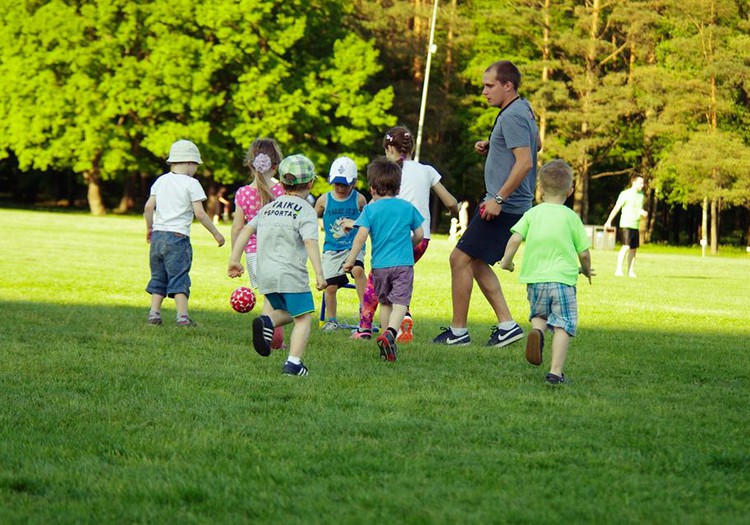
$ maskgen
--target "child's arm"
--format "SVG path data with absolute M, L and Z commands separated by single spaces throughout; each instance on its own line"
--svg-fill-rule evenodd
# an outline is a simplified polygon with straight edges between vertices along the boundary
M 444 187 L 442 183 L 439 182 L 432 186 L 432 189 L 446 207 L 450 210 L 452 214 L 457 215 L 458 213 L 458 202 L 456 198 Z
M 322 194 L 324 195 L 319 196 L 314 205 L 314 209 L 318 217 L 322 217 L 325 211 L 327 200 L 327 194 Z
M 238 277 L 242 275 L 244 269 L 241 263 L 241 257 L 250 238 L 256 231 L 255 227 L 254 227 L 248 223 L 239 232 L 233 244 L 228 267 L 228 273 L 229 277 Z
M 193 201 L 193 210 L 196 218 L 213 236 L 219 247 L 223 246 L 226 240 L 213 223 L 210 217 L 206 213 L 203 207 L 202 201 Z
M 153 217 L 156 203 L 156 199 L 154 195 L 151 195 L 147 201 L 144 208 L 144 217 L 146 222 L 147 230 L 146 238 L 147 244 L 151 242 L 152 231 L 153 225 Z
M 424 238 L 424 231 L 422 225 L 415 230 L 413 232 L 411 241 L 413 246 L 417 246 L 420 242 L 421 243 Z
M 231 228 L 231 244 L 232 248 L 235 246 L 239 233 L 246 224 L 244 211 L 240 205 L 235 204 L 235 212 Z
M 351 272 L 352 269 L 356 260 L 357 254 L 360 253 L 369 234 L 369 229 L 364 227 L 360 226 L 354 239 L 348 256 L 342 267 L 345 272 Z
M 360 193 L 358 197 L 358 208 L 360 212 L 361 212 L 363 208 L 367 205 L 367 201 L 365 196 Z
M 314 270 L 316 277 L 316 290 L 324 290 L 327 285 L 323 272 L 319 247 L 317 239 L 309 239 L 304 241 L 306 251 Z
M 500 260 L 499 264 L 502 269 L 512 272 L 514 271 L 514 266 L 513 259 L 524 238 L 518 233 L 513 233 L 506 246 L 503 258 Z
M 594 270 L 591 267 L 591 261 L 590 252 L 588 249 L 578 254 L 580 265 L 579 272 L 588 278 L 589 283 L 591 284 L 591 277 L 596 275 Z

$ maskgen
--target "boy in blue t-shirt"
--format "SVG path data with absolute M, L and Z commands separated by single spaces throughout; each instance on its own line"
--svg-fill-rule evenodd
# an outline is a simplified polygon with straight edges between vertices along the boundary
M 337 289 L 349 283 L 343 265 L 351 250 L 355 232 L 345 227 L 359 217 L 361 210 L 366 204 L 366 198 L 354 189 L 357 178 L 357 168 L 353 160 L 345 156 L 338 158 L 332 163 L 329 174 L 329 183 L 333 186 L 333 190 L 320 196 L 315 203 L 315 210 L 320 218 L 322 216 L 325 235 L 322 259 L 323 270 L 327 285 L 325 292 L 326 321 L 321 330 L 328 332 L 338 330 L 336 293 Z M 364 247 L 357 254 L 351 273 L 354 280 L 360 304 L 362 303 L 366 281 L 364 269 Z
M 411 203 L 397 198 L 401 183 L 401 168 L 394 162 L 382 157 L 373 161 L 368 167 L 367 176 L 373 201 L 365 207 L 354 225 L 359 229 L 354 239 L 350 253 L 342 268 L 349 272 L 354 266 L 357 255 L 370 234 L 372 244 L 371 253 L 372 277 L 380 308 L 381 326 L 388 328 L 376 339 L 382 360 L 395 361 L 397 355 L 396 336 L 410 303 L 413 288 L 414 266 L 413 248 L 423 240 L 423 217 Z

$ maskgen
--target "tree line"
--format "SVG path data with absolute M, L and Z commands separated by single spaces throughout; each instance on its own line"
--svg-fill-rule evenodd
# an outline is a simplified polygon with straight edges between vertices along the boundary
M 83 186 L 91 213 L 139 211 L 150 183 L 162 170 L 170 143 L 182 137 L 197 142 L 204 156 L 203 181 L 213 195 L 220 185 L 237 185 L 247 180 L 241 154 L 254 138 L 267 135 L 279 141 L 285 153 L 307 154 L 324 174 L 334 157 L 348 154 L 361 166 L 381 151 L 382 134 L 397 122 L 417 130 L 433 2 L 425 0 L 152 0 L 78 0 L 22 1 L 0 0 L 0 182 L 7 191 L 72 195 Z M 436 166 L 454 195 L 473 200 L 481 196 L 483 159 L 473 153 L 472 143 L 488 134 L 496 113 L 481 97 L 481 74 L 490 63 L 503 58 L 514 61 L 524 74 L 520 92 L 535 108 L 544 145 L 540 162 L 561 156 L 575 168 L 576 184 L 572 205 L 585 222 L 601 223 L 632 172 L 646 178 L 649 208 L 646 237 L 676 243 L 695 242 L 702 234 L 717 251 L 721 233 L 732 242 L 747 242 L 750 216 L 750 42 L 747 0 L 468 0 L 439 2 L 420 160 Z M 314 192 L 327 189 L 321 180 Z

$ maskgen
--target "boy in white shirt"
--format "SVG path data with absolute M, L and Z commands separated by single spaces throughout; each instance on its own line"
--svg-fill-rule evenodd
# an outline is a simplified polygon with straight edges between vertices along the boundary
M 188 140 L 180 140 L 171 145 L 168 161 L 171 171 L 159 177 L 152 187 L 144 211 L 147 228 L 146 240 L 150 245 L 150 260 L 151 278 L 145 290 L 151 295 L 151 307 L 147 322 L 153 325 L 162 325 L 161 307 L 165 297 L 174 298 L 176 309 L 176 325 L 192 327 L 197 325 L 188 315 L 188 301 L 191 283 L 189 273 L 192 262 L 192 247 L 190 241 L 190 227 L 194 217 L 212 234 L 220 248 L 226 241 L 204 210 L 202 203 L 207 197 L 199 182 L 193 178 L 202 160 L 197 146 Z

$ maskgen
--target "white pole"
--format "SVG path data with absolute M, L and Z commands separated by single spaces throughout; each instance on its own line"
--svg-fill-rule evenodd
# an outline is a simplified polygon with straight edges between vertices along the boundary
M 438 0 L 435 0 L 433 8 L 431 23 L 428 49 L 422 95 L 420 109 L 419 121 L 414 160 L 419 162 L 421 146 L 423 127 L 427 98 L 432 54 L 435 53 L 437 48 L 434 44 L 434 34 L 436 22 L 436 18 L 438 7 Z

